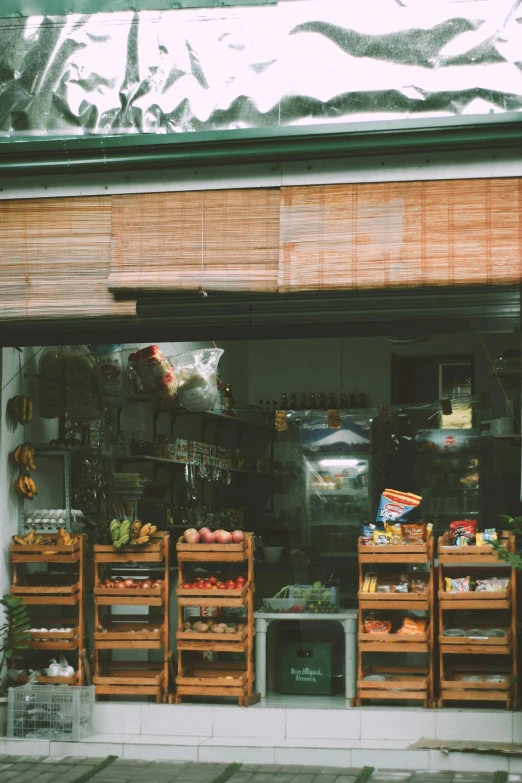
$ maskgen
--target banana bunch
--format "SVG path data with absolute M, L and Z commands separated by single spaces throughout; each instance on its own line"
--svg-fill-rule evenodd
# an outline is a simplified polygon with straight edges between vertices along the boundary
M 33 500 L 34 496 L 38 494 L 37 488 L 33 479 L 27 474 L 20 475 L 15 481 L 14 486 L 16 491 L 20 497 L 30 500 Z
M 57 544 L 54 538 L 38 535 L 33 527 L 30 532 L 23 536 L 18 536 L 16 535 L 12 537 L 13 543 L 26 546 L 31 545 L 37 546 L 42 545 L 50 546 L 49 545 Z M 59 542 L 61 544 L 66 544 L 70 545 L 76 543 L 79 537 L 71 537 L 68 532 L 60 528 L 58 532 Z
M 35 453 L 34 445 L 30 443 L 22 443 L 17 446 L 13 454 L 14 461 L 18 466 L 26 468 L 35 472 L 36 468 L 34 460 L 34 451 Z
M 113 519 L 110 524 L 110 533 L 114 549 L 118 549 L 129 543 L 130 539 L 131 522 L 127 519 L 120 521 L 116 519 Z
M 7 405 L 7 415 L 14 423 L 18 423 L 23 425 L 30 422 L 33 416 L 33 402 L 30 396 L 23 394 L 9 399 Z
M 130 544 L 133 546 L 143 545 L 149 542 L 152 535 L 156 530 L 158 528 L 150 523 L 143 524 L 138 520 L 136 520 L 132 523 L 130 535 Z
M 78 536 L 74 537 L 70 535 L 70 533 L 63 528 L 59 527 L 57 533 L 58 531 L 58 544 L 67 546 L 75 544 L 78 540 Z

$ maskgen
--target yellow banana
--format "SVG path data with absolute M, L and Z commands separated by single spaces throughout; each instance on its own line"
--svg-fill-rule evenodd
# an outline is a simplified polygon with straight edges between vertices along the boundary
M 157 528 L 157 526 L 153 525 L 151 525 L 149 532 L 149 536 L 152 537 L 153 533 L 156 532 Z
M 135 540 L 135 544 L 137 545 L 141 545 L 145 544 L 149 542 L 150 538 L 148 535 L 144 535 L 146 536 L 141 536 L 137 539 Z
M 131 540 L 137 539 L 139 537 L 141 528 L 142 526 L 140 521 L 138 520 L 133 521 L 133 522 L 131 526 L 130 535 Z
M 27 399 L 27 405 L 26 420 L 27 422 L 31 422 L 33 417 L 33 402 L 32 400 L 29 396 Z
M 152 526 L 151 523 L 145 523 L 141 528 L 139 537 L 146 536 L 150 534 L 150 530 Z
M 15 535 L 12 537 L 14 543 L 20 545 L 26 545 L 26 543 L 25 539 L 20 537 L 20 536 Z

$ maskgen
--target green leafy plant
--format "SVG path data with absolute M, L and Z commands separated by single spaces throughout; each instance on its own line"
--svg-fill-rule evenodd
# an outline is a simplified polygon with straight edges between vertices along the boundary
M 0 603 L 4 612 L 4 623 L 0 628 L 0 651 L 1 655 L 0 664 L 0 673 L 3 671 L 4 667 L 9 660 L 15 660 L 21 657 L 19 650 L 30 648 L 27 642 L 31 637 L 29 630 L 31 625 L 25 604 L 21 598 L 6 594 L 0 599 Z
M 493 549 L 497 552 L 498 558 L 507 563 L 515 569 L 522 570 L 522 558 L 519 554 L 510 552 L 497 541 L 493 541 L 492 544 Z M 515 535 L 517 537 L 522 536 L 522 516 L 514 517 L 507 515 L 500 515 L 502 520 L 504 519 Z

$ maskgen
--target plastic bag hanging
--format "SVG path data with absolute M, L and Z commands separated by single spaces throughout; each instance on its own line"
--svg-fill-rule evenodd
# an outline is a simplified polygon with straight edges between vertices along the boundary
M 164 356 L 158 345 L 152 345 L 135 352 L 129 356 L 129 362 L 136 371 L 146 393 L 155 404 L 161 407 L 173 407 L 179 405 L 177 396 L 178 380 L 176 370 L 169 360 Z
M 185 353 L 176 358 L 176 368 L 179 382 L 178 391 L 179 403 L 192 412 L 202 412 L 214 409 L 217 393 L 217 365 L 224 352 L 222 349 L 213 348 L 211 349 L 202 349 Z

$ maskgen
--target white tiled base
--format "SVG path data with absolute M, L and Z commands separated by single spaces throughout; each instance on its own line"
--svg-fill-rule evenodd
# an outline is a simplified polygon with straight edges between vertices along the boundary
M 445 753 L 438 750 L 408 749 L 409 745 L 421 739 L 453 739 L 522 742 L 522 714 L 488 710 L 425 710 L 418 708 L 371 708 L 339 710 L 338 704 L 329 709 L 327 699 L 308 709 L 275 701 L 246 709 L 235 706 L 169 705 L 114 703 L 96 703 L 95 708 L 95 734 L 81 742 L 66 742 L 0 739 L 0 753 L 60 757 L 73 755 L 99 757 L 111 754 L 128 759 L 215 762 L 265 763 L 354 767 L 371 766 L 383 769 L 446 770 L 473 772 L 504 770 L 514 773 L 522 773 L 522 758 L 480 753 Z

